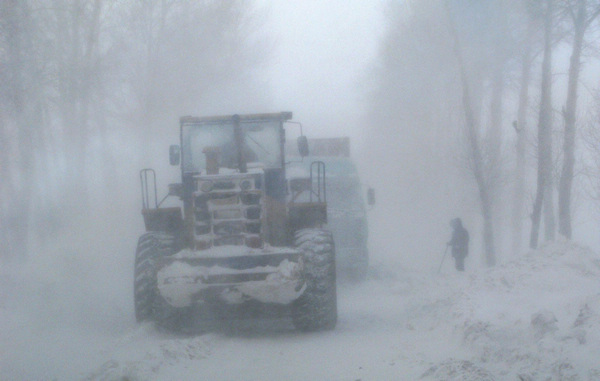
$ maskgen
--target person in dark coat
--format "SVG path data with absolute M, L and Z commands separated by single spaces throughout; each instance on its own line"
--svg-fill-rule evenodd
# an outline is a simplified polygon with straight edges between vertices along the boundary
M 468 255 L 469 235 L 467 230 L 463 227 L 462 222 L 460 218 L 456 218 L 452 220 L 451 219 L 450 224 L 453 229 L 452 238 L 447 244 L 452 247 L 452 255 L 455 260 L 455 266 L 458 271 L 464 271 L 464 258 Z

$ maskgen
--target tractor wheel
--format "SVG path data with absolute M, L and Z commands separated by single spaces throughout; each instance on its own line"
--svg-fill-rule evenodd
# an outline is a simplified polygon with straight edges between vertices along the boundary
M 150 232 L 141 236 L 139 239 L 136 252 L 134 275 L 134 294 L 135 316 L 138 322 L 149 320 L 154 322 L 159 317 L 157 308 L 163 304 L 162 299 L 158 293 L 157 285 L 155 261 L 160 257 L 171 254 L 175 251 L 175 240 L 173 236 L 162 232 Z
M 156 259 L 175 253 L 179 247 L 174 236 L 163 232 L 150 232 L 141 236 L 138 242 L 135 261 L 134 280 L 134 292 L 135 314 L 137 322 L 150 321 L 155 323 L 158 328 L 168 331 L 185 333 L 198 331 L 198 318 L 203 318 L 203 314 L 196 311 L 193 307 L 177 308 L 169 305 L 159 293 L 157 285 L 157 276 Z
M 296 328 L 303 331 L 312 331 L 333 329 L 337 321 L 337 308 L 335 250 L 332 235 L 329 231 L 318 229 L 304 229 L 297 232 L 295 236 L 295 246 L 303 252 L 304 265 L 305 269 L 306 290 L 292 305 L 292 320 Z

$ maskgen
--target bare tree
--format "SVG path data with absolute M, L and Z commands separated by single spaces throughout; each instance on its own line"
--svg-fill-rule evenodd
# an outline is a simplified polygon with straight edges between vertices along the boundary
M 240 89 L 253 83 L 251 73 L 255 73 L 267 55 L 257 47 L 262 40 L 251 35 L 261 25 L 249 22 L 253 4 L 242 0 L 194 2 L 179 0 L 162 0 L 125 2 L 110 0 L 8 0 L 0 2 L 0 153 L 0 221 L 1 257 L 25 257 L 32 229 L 47 230 L 72 212 L 81 215 L 91 191 L 91 182 L 99 183 L 97 173 L 102 173 L 103 165 L 97 157 L 110 158 L 112 147 L 109 142 L 110 126 L 116 125 L 122 130 L 156 132 L 172 123 L 180 112 L 197 112 L 202 97 L 211 90 L 217 94 L 205 100 L 226 98 L 215 89 L 223 88 Z M 139 25 L 136 10 L 155 4 L 158 10 L 145 19 L 152 25 Z M 133 112 L 135 120 L 122 118 L 123 109 L 133 109 L 145 96 L 152 100 Z M 152 39 L 146 44 L 137 44 L 136 34 L 152 31 Z M 135 57 L 147 62 L 152 73 L 137 69 Z M 133 85 L 140 85 L 140 92 L 132 91 Z M 105 182 L 110 182 L 117 176 L 113 173 Z M 151 53 L 140 55 L 140 47 Z M 132 153 L 134 161 L 139 152 Z M 137 145 L 137 139 L 128 145 Z
M 90 107 L 97 107 L 103 103 L 98 100 L 98 95 L 104 75 L 99 61 L 100 25 L 104 0 L 75 1 L 53 0 L 52 7 L 45 13 L 48 32 L 53 38 L 54 81 L 52 85 L 56 94 L 55 101 L 61 134 L 61 152 L 67 167 L 66 177 L 62 178 L 68 192 L 68 203 L 62 207 L 84 207 L 87 202 L 87 182 L 89 159 L 89 141 L 95 133 Z
M 567 8 L 571 17 L 574 32 L 570 62 L 568 80 L 567 98 L 565 108 L 563 109 L 564 127 L 563 151 L 564 157 L 563 165 L 560 177 L 559 188 L 559 233 L 568 239 L 572 238 L 571 205 L 571 196 L 575 162 L 576 111 L 577 107 L 578 86 L 581 68 L 581 58 L 585 32 L 592 21 L 597 17 L 600 12 L 600 6 L 596 4 L 590 15 L 588 9 L 590 3 L 586 0 L 576 0 L 575 4 L 571 1 L 567 2 Z
M 525 3 L 525 8 L 526 30 L 524 34 L 520 59 L 521 65 L 520 72 L 520 87 L 518 101 L 517 119 L 513 126 L 517 135 L 516 146 L 515 179 L 512 210 L 512 247 L 515 252 L 521 249 L 521 245 L 523 228 L 523 214 L 525 187 L 526 147 L 528 120 L 527 113 L 529 106 L 529 87 L 530 87 L 533 56 L 532 52 L 533 46 L 534 22 L 531 9 L 528 3 Z
M 583 171 L 584 177 L 587 181 L 587 186 L 586 190 L 590 198 L 596 202 L 597 208 L 600 212 L 600 207 L 598 203 L 600 200 L 600 93 L 598 89 L 594 93 L 590 114 L 580 130 L 581 134 L 581 140 L 586 150 L 586 154 L 583 158 Z
M 466 125 L 466 130 L 471 168 L 478 187 L 481 209 L 484 225 L 485 262 L 487 266 L 494 266 L 496 261 L 495 254 L 493 219 L 493 209 L 492 190 L 490 186 L 490 173 L 486 172 L 483 152 L 478 131 L 479 127 L 474 114 L 473 109 L 470 92 L 469 80 L 467 74 L 468 70 L 464 61 L 460 39 L 453 20 L 448 4 L 446 2 L 449 29 L 454 42 L 454 51 L 457 62 L 461 80 L 463 108 Z M 496 88 L 496 93 L 500 90 Z M 499 109 L 494 112 L 498 113 Z
M 474 208 L 482 218 L 484 246 L 484 263 L 492 266 L 496 260 L 495 242 L 499 239 L 494 228 L 503 222 L 499 218 L 505 185 L 503 146 L 506 138 L 504 118 L 513 67 L 515 44 L 513 40 L 519 36 L 513 25 L 520 21 L 515 15 L 522 10 L 510 1 L 486 2 L 443 1 L 411 2 L 396 6 L 398 11 L 384 43 L 382 70 L 376 101 L 371 108 L 381 114 L 382 125 L 400 120 L 402 150 L 408 161 L 413 159 L 415 168 L 427 168 L 426 173 L 435 179 L 436 187 L 445 186 L 449 195 L 460 187 L 460 194 L 465 195 L 461 204 L 450 207 L 438 204 L 435 208 L 454 213 L 460 207 L 463 213 L 472 213 Z M 468 175 L 474 179 L 474 183 L 455 182 L 456 177 L 464 175 L 465 161 Z M 453 159 L 437 164 L 434 159 L 440 152 Z M 381 135 L 388 143 L 393 137 L 382 126 Z M 441 197 L 439 193 L 431 196 L 434 202 L 422 202 L 430 208 Z M 456 172 L 440 170 L 448 162 L 456 168 Z M 448 12 L 452 16 L 453 32 L 448 34 Z M 459 68 L 447 63 L 459 61 Z M 406 146 L 417 147 L 416 152 L 410 151 Z M 422 220 L 420 224 L 436 222 Z M 460 46 L 456 48 L 455 35 Z M 404 187 L 401 192 L 411 192 Z
M 8 175 L 2 182 L 8 181 L 1 189 L 0 197 L 7 197 L 10 202 L 2 203 L 0 211 L 3 222 L 2 229 L 4 257 L 24 259 L 27 252 L 33 194 L 33 186 L 36 170 L 36 155 L 41 145 L 41 132 L 43 128 L 43 118 L 41 111 L 42 77 L 39 64 L 40 50 L 32 42 L 39 34 L 32 17 L 32 11 L 28 2 L 12 0 L 0 2 L 0 24 L 2 31 L 0 53 L 3 69 L 0 73 L 2 84 L 0 95 L 2 117 L 1 134 L 4 139 L 1 147 L 4 152 L 2 156 L 3 172 Z
M 551 201 L 552 189 L 551 185 L 552 167 L 552 89 L 551 85 L 552 45 L 553 12 L 554 14 L 553 0 L 547 0 L 544 12 L 544 49 L 542 67 L 542 73 L 541 94 L 538 127 L 538 146 L 537 187 L 532 216 L 532 225 L 530 239 L 530 248 L 537 248 L 542 209 L 543 205 L 547 208 L 552 205 Z M 545 222 L 546 231 L 553 227 L 550 223 L 551 218 L 547 218 Z M 547 210 L 547 216 L 551 217 L 551 210 Z M 551 235 L 545 238 L 550 239 Z M 547 201 L 544 205 L 544 199 Z

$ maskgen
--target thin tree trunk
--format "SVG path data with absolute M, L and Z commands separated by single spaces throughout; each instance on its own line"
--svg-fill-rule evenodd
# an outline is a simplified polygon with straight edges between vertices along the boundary
M 74 170 L 74 185 L 72 189 L 76 191 L 77 199 L 81 208 L 87 206 L 87 183 L 86 179 L 87 157 L 88 125 L 88 121 L 84 119 L 85 95 L 83 92 L 83 82 L 86 81 L 85 77 L 82 49 L 82 32 L 83 4 L 75 2 L 71 5 L 70 16 L 72 41 L 70 61 L 75 69 L 70 78 L 70 89 L 69 91 L 72 96 L 69 101 L 73 109 L 70 114 L 71 122 L 68 128 L 72 129 L 70 135 L 74 138 L 73 145 L 73 155 L 70 159 Z
M 524 196 L 525 190 L 525 170 L 526 162 L 525 151 L 527 132 L 527 110 L 529 106 L 529 88 L 531 72 L 531 60 L 533 25 L 532 20 L 529 19 L 525 44 L 525 50 L 522 58 L 521 69 L 521 79 L 517 117 L 517 121 L 514 127 L 517 134 L 516 149 L 515 183 L 513 199 L 512 218 L 512 246 L 513 252 L 517 252 L 521 249 L 522 243 Z
M 486 245 L 491 245 L 491 247 L 486 247 L 486 266 L 494 266 L 496 262 L 494 244 L 494 240 L 499 238 L 494 233 L 493 215 L 495 215 L 495 208 L 498 195 L 497 192 L 499 188 L 499 180 L 501 176 L 501 166 L 502 118 L 504 87 L 504 62 L 500 52 L 497 64 L 494 70 L 490 111 L 490 127 L 487 136 L 488 141 L 486 145 L 488 161 L 485 168 L 485 181 L 484 185 L 487 195 L 484 197 L 480 197 L 482 202 L 482 214 L 484 218 L 484 241 Z
M 530 238 L 530 248 L 537 248 L 538 244 L 541 215 L 544 197 L 549 195 L 547 191 L 551 178 L 552 160 L 552 149 L 551 145 L 552 121 L 551 86 L 551 67 L 552 53 L 551 38 L 553 15 L 553 1 L 549 0 L 547 3 L 544 25 L 544 53 L 542 67 L 541 97 L 538 126 L 538 154 L 537 187 L 532 216 L 532 226 Z
M 86 36 L 82 36 L 84 4 L 80 2 L 63 2 L 56 0 L 55 3 L 57 22 L 56 24 L 59 44 L 58 45 L 59 75 L 59 99 L 60 115 L 64 136 L 64 147 L 63 152 L 67 166 L 66 182 L 68 195 L 64 198 L 68 200 L 63 207 L 67 213 L 83 209 L 87 206 L 88 202 L 86 174 L 88 130 L 87 120 L 83 120 L 84 106 L 83 82 L 84 78 L 82 46 Z
M 547 176 L 547 180 L 545 186 L 543 203 L 544 203 L 543 209 L 544 225 L 544 238 L 546 242 L 554 241 L 555 237 L 556 227 L 556 221 L 554 205 L 554 181 L 552 175 L 551 171 Z M 552 148 L 552 137 L 550 136 L 550 140 L 549 144 Z
M 487 145 L 489 162 L 487 168 L 495 183 L 500 176 L 500 172 L 501 160 L 500 158 L 502 145 L 502 116 L 503 106 L 504 84 L 504 67 L 502 58 L 498 58 L 498 62 L 494 70 L 493 77 L 490 111 L 490 127 L 487 135 L 488 143 Z M 491 184 L 493 190 L 495 184 Z
M 543 175 L 540 169 L 538 167 L 537 176 L 537 188 L 536 195 L 533 206 L 532 217 L 532 223 L 530 239 L 530 248 L 537 248 L 539 236 L 539 231 L 541 219 L 541 214 L 543 198 L 544 180 Z
M 587 19 L 586 4 L 586 0 L 577 0 L 577 15 L 574 21 L 575 33 L 570 61 L 567 98 L 566 105 L 563 115 L 565 121 L 563 146 L 564 156 L 564 160 L 559 183 L 559 233 L 570 240 L 572 236 L 571 209 L 571 194 L 575 161 L 575 155 L 576 113 L 578 86 L 581 64 L 581 54 Z
M 8 27 L 11 32 L 7 36 L 7 52 L 8 60 L 7 69 L 10 74 L 11 110 L 16 123 L 18 148 L 18 164 L 17 169 L 21 175 L 14 186 L 18 191 L 8 213 L 9 239 L 9 259 L 22 259 L 26 258 L 29 226 L 28 227 L 29 196 L 30 188 L 28 184 L 31 177 L 32 162 L 29 150 L 31 146 L 28 135 L 29 127 L 26 121 L 24 77 L 23 67 L 24 63 L 23 56 L 25 27 L 26 23 L 24 5 L 20 4 L 14 0 L 8 0 L 6 6 Z
M 0 177 L 3 181 L 0 181 L 0 242 L 5 243 L 0 246 L 0 260 L 9 258 L 10 252 L 8 246 L 9 238 L 9 225 L 7 224 L 8 212 L 8 208 L 9 204 L 6 200 L 12 199 L 12 194 L 11 190 L 13 185 L 13 180 L 11 174 L 10 167 L 12 163 L 9 162 L 10 155 L 8 153 L 7 134 L 6 135 L 7 127 L 6 119 L 3 111 L 0 111 Z

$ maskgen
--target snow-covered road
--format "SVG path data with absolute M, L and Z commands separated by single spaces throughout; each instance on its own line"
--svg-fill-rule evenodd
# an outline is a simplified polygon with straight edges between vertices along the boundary
M 391 278 L 387 279 L 372 279 L 361 285 L 340 285 L 339 307 L 340 319 L 335 331 L 305 334 L 296 332 L 288 320 L 253 320 L 238 322 L 218 328 L 214 332 L 194 337 L 178 337 L 157 332 L 149 324 L 136 328 L 131 335 L 116 346 L 105 363 L 91 374 L 91 379 L 139 379 L 282 380 L 368 380 L 417 379 L 429 366 L 429 360 L 439 361 L 456 353 L 457 347 L 449 342 L 452 338 L 446 333 L 441 337 L 442 331 L 432 329 L 437 323 L 432 320 L 427 322 L 428 315 L 445 316 L 450 306 L 446 303 L 433 303 L 428 306 L 416 306 L 422 302 L 413 299 L 411 282 Z
M 0 332 L 1 336 L 0 379 L 13 380 L 157 380 L 180 379 L 235 380 L 510 380 L 520 379 L 529 380 L 600 380 L 600 289 L 600 256 L 575 245 L 563 243 L 544 248 L 517 261 L 486 271 L 457 274 L 449 271 L 440 275 L 410 273 L 387 264 L 376 264 L 366 282 L 356 285 L 342 284 L 339 288 L 339 323 L 334 331 L 304 334 L 294 331 L 290 322 L 285 320 L 247 321 L 218 328 L 211 332 L 190 336 L 173 335 L 157 331 L 151 324 L 134 324 L 132 312 L 123 306 L 114 306 L 106 299 L 90 302 L 88 293 L 57 294 L 56 287 L 23 287 L 24 278 L 5 277 L 0 302 Z M 76 304 L 79 308 L 60 308 Z

